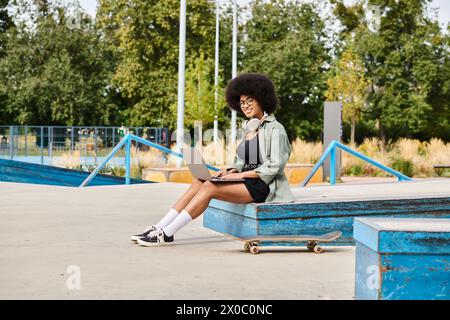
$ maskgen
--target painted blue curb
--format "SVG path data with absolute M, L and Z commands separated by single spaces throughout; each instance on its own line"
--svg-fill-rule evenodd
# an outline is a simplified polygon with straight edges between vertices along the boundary
M 37 164 L 5 159 L 0 159 L 0 181 L 38 184 L 77 187 L 88 177 L 89 172 L 82 171 Z M 116 185 L 125 184 L 125 178 L 107 175 L 103 174 L 99 174 L 91 181 L 90 186 Z M 148 183 L 152 183 L 154 182 L 137 179 L 130 179 L 130 183 L 135 184 Z

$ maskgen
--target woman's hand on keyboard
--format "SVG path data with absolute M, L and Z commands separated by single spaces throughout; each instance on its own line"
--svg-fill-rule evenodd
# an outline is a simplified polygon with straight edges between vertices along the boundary
M 234 173 L 229 173 L 225 176 L 223 176 L 224 181 L 225 180 L 230 179 L 240 179 L 244 178 L 244 177 L 243 173 L 239 173 L 233 172 Z
M 213 175 L 211 176 L 215 178 L 219 177 L 223 177 L 228 174 L 230 173 L 225 170 L 220 170 L 220 171 Z
M 221 170 L 215 174 L 211 176 L 214 177 L 223 177 L 231 173 L 234 173 L 239 172 L 237 170 L 233 168 L 233 169 L 226 171 L 228 170 Z

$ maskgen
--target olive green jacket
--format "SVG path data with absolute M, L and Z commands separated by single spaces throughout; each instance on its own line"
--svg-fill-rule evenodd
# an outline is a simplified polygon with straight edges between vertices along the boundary
M 288 180 L 284 172 L 284 168 L 287 162 L 291 152 L 291 148 L 287 134 L 282 124 L 277 121 L 273 115 L 268 115 L 263 121 L 258 131 L 259 147 L 261 151 L 262 164 L 254 170 L 260 178 L 269 186 L 270 192 L 265 201 L 266 202 L 292 202 L 295 200 L 291 191 Z M 233 165 L 229 166 L 227 170 L 235 168 L 238 172 L 242 172 L 245 162 L 236 155 Z M 245 138 L 248 131 L 244 129 L 243 136 Z

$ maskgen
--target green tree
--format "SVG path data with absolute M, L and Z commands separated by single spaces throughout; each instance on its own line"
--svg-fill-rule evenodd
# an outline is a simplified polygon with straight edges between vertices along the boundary
M 444 35 L 438 34 L 434 36 L 432 44 L 435 57 L 435 61 L 438 61 L 436 75 L 430 82 L 430 90 L 428 96 L 428 100 L 432 108 L 432 110 L 429 116 L 431 120 L 427 122 L 427 128 L 424 137 L 421 137 L 422 139 L 434 137 L 440 137 L 446 141 L 450 141 L 450 53 L 450 25 L 447 26 L 447 31 Z
M 221 70 L 221 78 L 226 82 L 232 79 L 232 39 L 233 25 L 232 2 L 229 2 L 220 7 L 220 20 L 219 27 L 220 25 L 219 40 L 219 62 Z M 237 4 L 237 31 L 238 57 L 237 62 L 239 71 L 243 65 L 243 58 L 242 53 L 244 49 L 244 44 L 246 39 L 245 30 L 245 24 L 243 22 L 242 14 L 246 9 L 245 5 L 241 5 Z
M 214 75 L 213 68 L 213 59 L 206 59 L 202 53 L 194 62 L 190 64 L 186 71 L 185 96 L 185 127 L 193 126 L 195 121 L 201 120 L 204 126 L 206 126 L 213 123 L 215 114 L 214 106 L 215 102 L 214 80 L 212 76 Z M 219 95 L 218 100 L 217 114 L 220 120 L 223 120 L 224 101 L 223 88 L 219 83 L 218 91 Z M 176 115 L 177 109 L 177 104 L 175 103 L 171 105 L 171 113 Z
M 13 26 L 12 20 L 8 13 L 7 7 L 10 0 L 0 0 L 0 60 L 4 57 L 8 39 L 6 32 Z M 11 120 L 10 115 L 6 113 L 6 108 L 7 98 L 6 94 L 0 91 L 0 125 L 9 123 Z
M 273 0 L 269 2 L 255 1 L 251 6 L 252 16 L 245 25 L 246 35 L 243 51 L 243 71 L 266 73 L 273 81 L 277 90 L 280 103 L 280 108 L 276 114 L 285 127 L 291 139 L 295 137 L 315 139 L 320 139 L 322 128 L 324 92 L 326 88 L 326 81 L 325 76 L 326 64 L 329 60 L 328 51 L 326 44 L 325 26 L 313 4 L 308 4 L 297 1 Z
M 9 0 L 0 0 L 0 34 L 6 32 L 13 24 L 13 23 L 10 16 L 9 16 L 7 8 L 9 3 Z
M 117 59 L 113 79 L 113 84 L 128 102 L 126 108 L 122 113 L 123 118 L 128 119 L 128 125 L 157 125 L 161 124 L 174 128 L 176 124 L 176 118 L 166 110 L 176 101 L 177 95 L 178 50 L 179 42 L 179 1 L 175 0 L 160 1 L 156 0 L 100 0 L 97 16 L 98 24 L 109 41 L 116 49 L 115 55 Z M 214 14 L 212 8 L 212 4 L 201 0 L 194 0 L 187 2 L 186 57 L 189 65 L 202 51 L 208 59 L 213 53 L 214 47 Z
M 402 136 L 413 138 L 429 139 L 433 136 L 448 137 L 448 106 L 449 94 L 445 84 L 448 83 L 449 73 L 445 71 L 448 66 L 448 45 L 441 31 L 437 21 L 432 20 L 426 13 L 430 0 L 407 0 L 401 1 L 379 0 L 359 1 L 360 5 L 375 5 L 379 7 L 381 15 L 381 24 L 378 32 L 370 32 L 364 19 L 360 16 L 360 25 L 352 29 L 348 35 L 354 34 L 356 40 L 355 49 L 365 62 L 366 76 L 371 82 L 371 89 L 369 95 L 369 108 L 367 114 L 367 120 L 376 120 L 378 124 L 379 135 L 385 144 L 389 138 L 395 139 Z M 342 20 L 345 13 L 337 16 Z M 337 1 L 341 3 L 340 7 L 343 11 L 342 1 Z
M 17 15 L 27 14 L 27 21 L 7 30 L 8 40 L 4 57 L 0 61 L 0 96 L 4 97 L 3 112 L 10 123 L 23 124 L 66 125 L 108 125 L 114 122 L 116 106 L 110 101 L 108 84 L 110 79 L 107 54 L 89 16 L 83 15 L 79 7 L 71 3 L 66 6 L 40 1 L 36 7 L 31 6 L 24 1 L 17 1 L 20 10 Z M 78 12 L 79 24 L 73 25 L 67 12 Z M 15 20 L 20 21 L 19 16 Z
M 339 20 L 343 26 L 343 30 L 341 32 L 341 36 L 344 37 L 348 34 L 352 32 L 356 29 L 362 24 L 364 24 L 364 16 L 365 12 L 364 11 L 363 2 L 359 1 L 350 5 L 345 5 L 343 1 L 339 0 L 330 0 L 330 3 L 335 5 L 333 11 L 335 15 Z
M 365 106 L 369 83 L 364 76 L 364 65 L 361 59 L 354 51 L 351 44 L 343 53 L 337 64 L 334 76 L 327 80 L 328 88 L 326 95 L 327 100 L 332 101 L 337 101 L 342 102 L 343 108 L 343 121 L 351 124 L 351 143 L 355 143 L 355 134 L 356 122 L 360 120 Z

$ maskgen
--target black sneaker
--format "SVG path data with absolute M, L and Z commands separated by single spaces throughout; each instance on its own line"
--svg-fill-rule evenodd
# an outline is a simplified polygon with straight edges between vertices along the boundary
M 158 229 L 155 225 L 151 225 L 145 229 L 143 233 L 131 236 L 130 239 L 132 242 L 137 243 L 137 241 L 141 238 L 147 237 L 147 236 L 151 237 L 155 235 L 157 233 Z
M 142 246 L 152 247 L 157 246 L 168 246 L 173 245 L 174 241 L 174 237 L 172 236 L 167 236 L 164 232 L 163 230 L 158 230 L 156 234 L 153 234 L 153 236 L 148 235 L 144 237 L 137 240 L 137 243 Z

